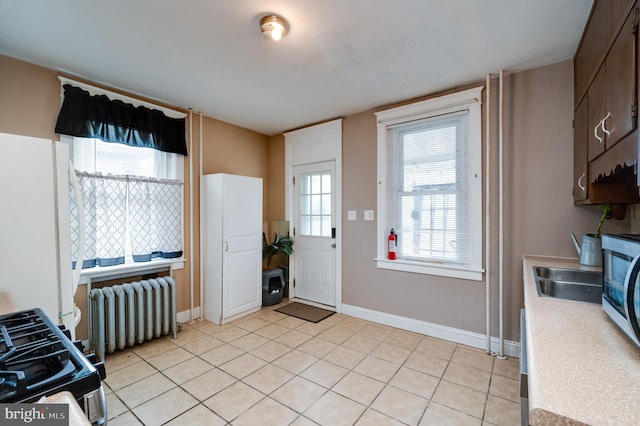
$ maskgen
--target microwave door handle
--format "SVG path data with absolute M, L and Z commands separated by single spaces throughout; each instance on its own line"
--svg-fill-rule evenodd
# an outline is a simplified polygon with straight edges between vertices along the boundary
M 633 313 L 633 308 L 630 308 L 630 303 L 633 303 L 633 292 L 640 269 L 639 265 L 640 261 L 640 255 L 637 255 L 632 261 L 629 267 L 629 269 L 625 278 L 625 282 L 629 283 L 624 292 L 624 307 L 626 319 L 630 330 L 632 330 L 636 335 L 636 342 L 640 336 L 638 336 L 638 326 L 633 324 L 637 322 Z

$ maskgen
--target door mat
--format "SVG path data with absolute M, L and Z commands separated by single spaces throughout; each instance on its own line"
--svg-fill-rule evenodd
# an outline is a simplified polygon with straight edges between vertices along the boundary
M 276 311 L 291 316 L 315 323 L 317 323 L 326 318 L 334 314 L 335 312 L 300 303 L 296 302 L 293 302 L 274 310 Z

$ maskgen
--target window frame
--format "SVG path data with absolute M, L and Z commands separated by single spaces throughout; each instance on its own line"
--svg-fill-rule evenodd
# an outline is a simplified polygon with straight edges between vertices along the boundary
M 127 241 L 128 247 L 125 252 L 125 263 L 109 266 L 97 266 L 89 268 L 82 268 L 80 283 L 86 283 L 88 278 L 93 278 L 105 276 L 118 273 L 127 273 L 161 267 L 167 267 L 172 270 L 183 269 L 185 261 L 184 253 L 185 241 L 185 211 L 184 188 L 183 186 L 181 198 L 181 220 L 183 255 L 177 258 L 155 258 L 149 261 L 141 262 L 136 262 L 133 260 L 129 236 L 127 236 Z M 69 158 L 73 163 L 74 155 L 74 145 L 82 139 L 98 139 L 96 138 L 84 138 L 60 134 L 60 142 L 65 143 L 68 148 Z M 173 165 L 176 175 L 174 179 L 185 182 L 184 158 L 179 154 L 175 154 L 175 164 Z
M 377 126 L 377 173 L 378 177 L 377 200 L 378 219 L 377 224 L 377 255 L 375 259 L 377 268 L 478 281 L 482 281 L 484 271 L 482 264 L 483 255 L 482 160 L 482 139 L 481 98 L 483 86 L 382 111 L 376 112 Z M 467 172 L 469 177 L 469 213 L 470 242 L 469 265 L 460 265 L 453 263 L 403 259 L 389 260 L 387 256 L 387 239 L 390 231 L 387 227 L 388 204 L 387 199 L 387 131 L 389 127 L 418 120 L 468 110 L 468 142 L 469 168 Z

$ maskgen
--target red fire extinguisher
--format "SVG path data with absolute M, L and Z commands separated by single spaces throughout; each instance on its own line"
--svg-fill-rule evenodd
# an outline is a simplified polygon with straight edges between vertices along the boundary
M 388 237 L 388 259 L 391 260 L 396 260 L 396 252 L 397 240 L 397 236 L 393 228 L 392 228 Z

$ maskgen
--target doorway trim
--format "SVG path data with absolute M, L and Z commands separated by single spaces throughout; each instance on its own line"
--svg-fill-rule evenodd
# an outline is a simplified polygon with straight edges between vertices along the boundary
M 286 188 L 285 203 L 285 219 L 294 224 L 294 218 L 295 194 L 293 180 L 295 167 L 310 164 L 328 161 L 335 161 L 335 187 L 336 235 L 335 280 L 336 302 L 335 309 L 339 314 L 342 310 L 342 183 L 342 118 L 324 123 L 285 133 L 285 184 Z M 295 263 L 295 258 L 291 258 L 290 263 L 290 277 L 296 278 Z M 290 294 L 295 301 L 295 288 L 290 280 Z M 314 304 L 304 300 L 305 303 Z M 327 306 L 317 304 L 321 307 Z

